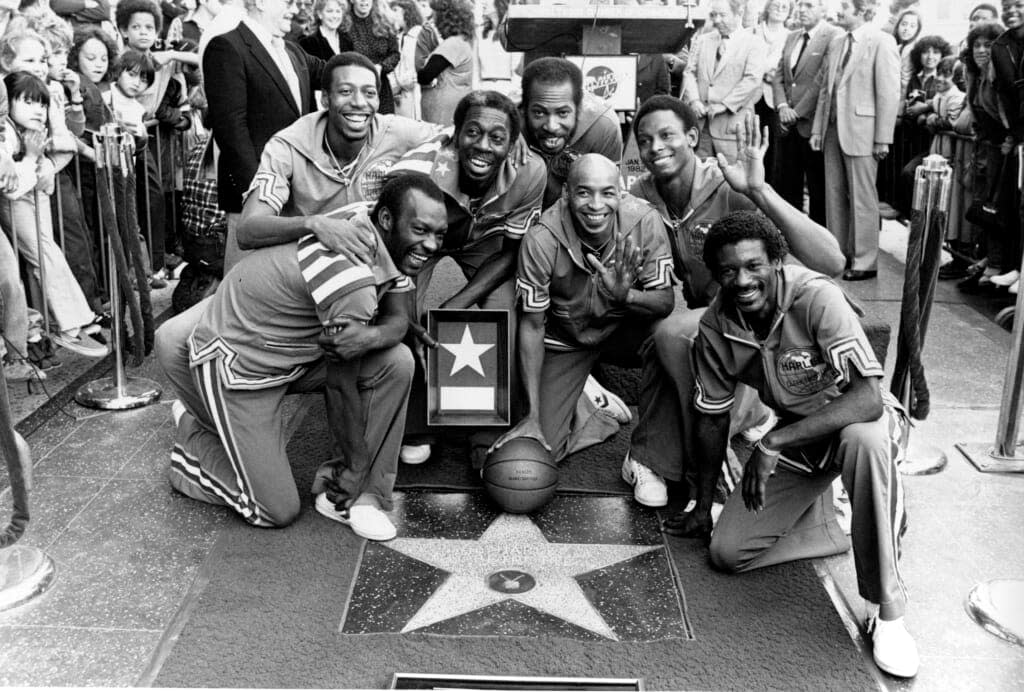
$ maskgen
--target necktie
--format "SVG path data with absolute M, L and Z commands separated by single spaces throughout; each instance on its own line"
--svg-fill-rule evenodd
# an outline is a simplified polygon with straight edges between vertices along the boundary
M 795 69 L 799 63 L 810 39 L 809 33 L 805 32 L 804 31 L 799 49 L 794 55 L 794 58 L 791 63 L 791 69 Z
M 716 53 L 715 67 L 717 68 L 726 50 L 726 41 L 727 37 L 722 36 Z
M 845 40 L 843 57 L 837 74 L 837 78 L 843 74 L 851 56 L 853 39 L 852 34 L 848 32 Z
M 273 57 L 287 84 L 299 111 L 301 112 L 303 108 L 300 89 L 297 75 L 289 57 L 282 38 L 280 37 L 274 37 L 271 42 L 274 52 Z

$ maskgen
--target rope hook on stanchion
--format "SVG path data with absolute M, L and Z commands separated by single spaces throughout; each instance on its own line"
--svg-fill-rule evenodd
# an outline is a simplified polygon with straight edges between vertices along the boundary
M 122 278 L 119 274 L 117 251 L 120 247 L 123 266 L 125 253 L 120 244 L 124 234 L 116 227 L 107 230 L 107 254 L 110 271 L 109 278 L 110 304 L 112 321 L 111 328 L 114 362 L 114 376 L 95 380 L 82 386 L 75 394 L 75 401 L 86 407 L 113 410 L 124 410 L 142 407 L 154 402 L 161 396 L 161 389 L 155 381 L 145 378 L 125 375 L 122 349 L 123 323 L 123 310 L 121 304 Z M 127 179 L 131 159 L 128 141 L 120 127 L 114 123 L 103 126 L 97 139 L 96 154 L 97 173 L 106 174 L 106 200 L 112 210 L 117 210 L 117 201 L 115 197 L 115 176 L 119 170 L 121 175 Z M 136 331 L 140 328 L 141 320 L 135 324 Z M 140 340 L 136 337 L 137 349 Z M 117 222 L 116 213 L 112 216 Z
M 933 301 L 941 255 L 942 242 L 946 231 L 953 170 L 942 155 L 931 154 L 916 168 L 912 213 L 906 260 L 897 354 L 891 388 L 892 393 L 901 401 L 911 417 L 923 421 L 930 413 L 930 395 L 921 358 Z M 906 458 L 900 468 L 904 475 L 926 475 L 940 472 L 947 465 L 947 455 L 940 449 L 919 441 L 911 433 Z
M 0 378 L 0 448 L 8 470 L 13 508 L 10 522 L 0 533 L 0 612 L 26 604 L 44 593 L 52 584 L 55 578 L 56 570 L 52 559 L 38 548 L 17 543 L 24 533 L 30 518 L 29 492 L 31 484 L 31 458 L 27 444 L 14 430 L 5 379 Z

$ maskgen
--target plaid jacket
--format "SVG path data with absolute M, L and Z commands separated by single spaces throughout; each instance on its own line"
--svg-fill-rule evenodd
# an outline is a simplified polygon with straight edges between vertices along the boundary
M 226 228 L 226 214 L 218 208 L 217 185 L 216 177 L 208 177 L 204 175 L 207 167 L 204 165 L 208 152 L 209 134 L 200 139 L 196 146 L 189 153 L 185 168 L 184 185 L 182 204 L 182 221 L 184 232 L 191 238 L 206 236 L 218 232 L 217 227 Z

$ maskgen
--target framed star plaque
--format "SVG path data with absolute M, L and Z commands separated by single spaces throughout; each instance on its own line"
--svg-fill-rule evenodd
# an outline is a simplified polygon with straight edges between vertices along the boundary
M 427 349 L 427 424 L 433 426 L 504 426 L 510 424 L 510 315 L 508 310 L 453 310 L 436 309 L 428 311 L 428 332 L 438 343 L 437 348 Z

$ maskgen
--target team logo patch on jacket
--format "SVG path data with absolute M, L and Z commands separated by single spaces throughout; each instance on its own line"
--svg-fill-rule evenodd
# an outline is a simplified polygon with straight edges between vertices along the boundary
M 838 373 L 830 364 L 826 362 L 817 350 L 802 348 L 795 348 L 784 351 L 778 356 L 776 369 L 780 383 L 789 392 L 800 396 L 815 394 L 833 385 L 838 377 Z

